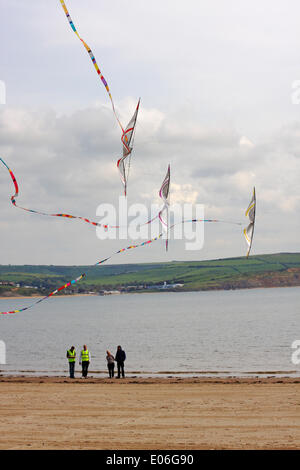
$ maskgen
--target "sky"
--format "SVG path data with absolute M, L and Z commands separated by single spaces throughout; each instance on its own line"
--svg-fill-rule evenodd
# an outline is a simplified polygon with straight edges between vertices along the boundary
M 248 224 L 245 214 L 254 185 L 257 193 L 257 220 L 252 254 L 299 251 L 300 167 L 300 71 L 300 4 L 295 0 L 226 0 L 188 0 L 184 2 L 177 0 L 130 0 L 130 6 L 123 0 L 67 0 L 66 4 L 79 33 L 92 49 L 102 72 L 109 85 L 118 114 L 124 126 L 129 121 L 140 96 L 141 106 L 137 124 L 128 190 L 128 205 L 143 204 L 147 207 L 159 203 L 158 192 L 170 162 L 171 168 L 171 203 L 203 205 L 205 217 L 238 222 L 243 226 L 222 223 L 205 225 L 203 249 L 187 250 L 185 240 L 171 240 L 167 254 L 162 241 L 113 257 L 115 263 L 157 262 L 176 260 L 195 260 L 243 256 L 247 248 L 241 229 Z M 0 104 L 0 155 L 13 171 L 19 184 L 19 205 L 37 210 L 75 214 L 98 221 L 97 208 L 100 204 L 112 204 L 117 211 L 122 188 L 116 165 L 121 153 L 120 130 L 112 112 L 110 101 L 85 49 L 70 27 L 58 0 L 0 0 L 0 82 L 6 86 L 6 104 Z M 49 218 L 27 213 L 13 207 L 9 201 L 14 189 L 5 166 L 0 168 L 0 264 L 92 264 L 129 244 L 133 240 L 99 240 L 93 227 L 75 220 Z

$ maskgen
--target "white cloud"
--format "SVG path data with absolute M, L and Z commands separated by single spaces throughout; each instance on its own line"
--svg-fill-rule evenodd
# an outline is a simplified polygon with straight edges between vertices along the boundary
M 179 184 L 174 183 L 171 185 L 172 203 L 177 204 L 191 204 L 193 205 L 197 203 L 199 193 L 195 190 L 191 184 L 183 184 L 181 185 Z
M 240 146 L 243 146 L 252 148 L 254 145 L 252 141 L 245 136 L 243 136 L 241 137 L 239 142 Z

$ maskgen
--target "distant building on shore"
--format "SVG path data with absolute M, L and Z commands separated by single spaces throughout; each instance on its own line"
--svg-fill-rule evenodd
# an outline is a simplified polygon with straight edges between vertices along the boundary
M 147 289 L 164 290 L 169 289 L 180 288 L 184 287 L 184 284 L 182 283 L 176 283 L 168 284 L 165 280 L 163 284 L 148 286 L 147 285 Z
M 118 290 L 103 290 L 99 292 L 99 295 L 103 296 L 106 295 L 118 295 L 122 293 Z

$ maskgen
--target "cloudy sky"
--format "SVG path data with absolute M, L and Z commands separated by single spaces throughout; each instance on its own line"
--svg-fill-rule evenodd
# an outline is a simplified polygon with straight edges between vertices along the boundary
M 123 124 L 128 123 L 140 96 L 141 103 L 131 167 L 128 196 L 128 205 L 159 203 L 157 193 L 170 162 L 172 173 L 171 202 L 204 204 L 205 217 L 247 223 L 244 215 L 254 184 L 257 191 L 257 223 L 253 254 L 299 250 L 300 168 L 300 106 L 297 80 L 300 80 L 300 3 L 295 0 L 186 0 L 131 0 L 129 4 L 123 0 L 67 0 L 67 6 L 79 33 L 91 47 L 111 90 L 117 110 Z M 115 163 L 121 152 L 120 131 L 112 113 L 109 99 L 84 48 L 70 27 L 58 0 L 0 0 L 0 80 L 6 84 L 6 104 L 0 104 L 0 155 L 14 171 L 20 187 L 19 204 L 30 208 L 81 215 L 97 220 L 96 211 L 100 203 L 111 203 L 117 208 L 122 189 Z M 93 227 L 78 221 L 30 215 L 11 206 L 12 183 L 5 167 L 0 167 L 0 216 L 1 264 L 91 264 L 128 244 L 131 240 L 99 240 Z M 205 242 L 202 250 L 186 251 L 184 241 L 172 241 L 166 255 L 162 241 L 115 257 L 114 262 L 141 262 L 219 258 L 243 255 L 247 250 L 239 225 L 212 224 L 205 227 Z

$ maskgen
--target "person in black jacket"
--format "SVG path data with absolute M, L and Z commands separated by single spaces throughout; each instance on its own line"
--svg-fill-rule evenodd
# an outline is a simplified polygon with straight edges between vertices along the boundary
M 124 362 L 126 359 L 126 354 L 125 352 L 120 345 L 117 348 L 117 353 L 116 351 L 115 359 L 117 362 L 118 374 L 117 378 L 120 378 L 121 371 L 123 379 L 125 377 L 124 370 Z

